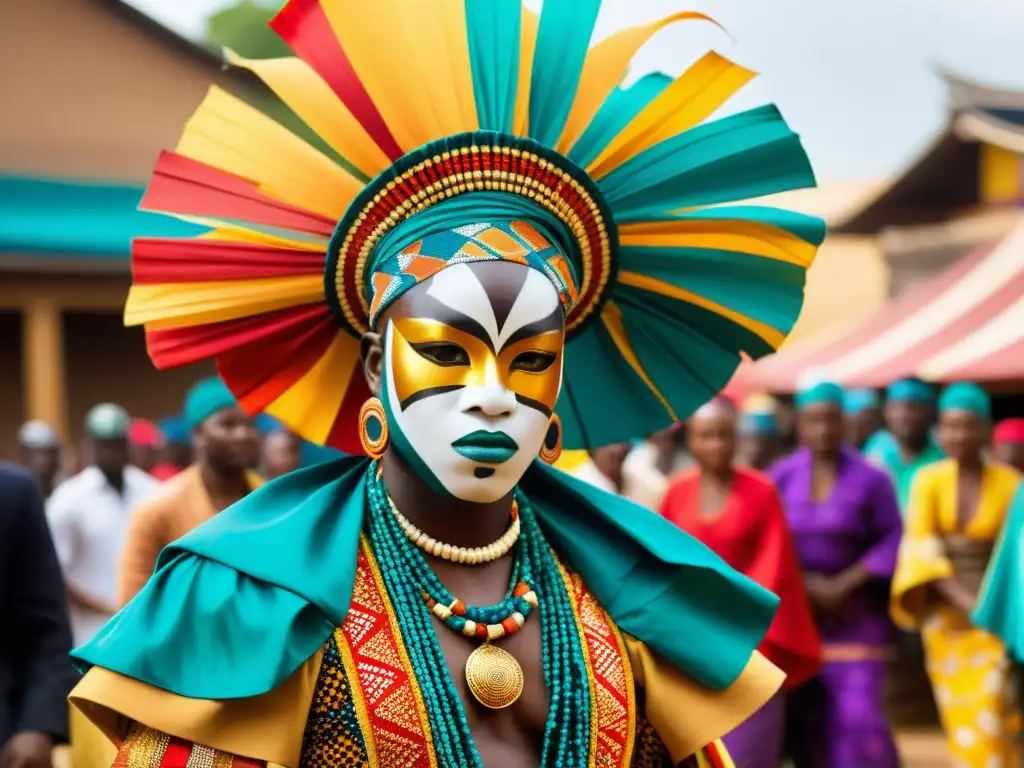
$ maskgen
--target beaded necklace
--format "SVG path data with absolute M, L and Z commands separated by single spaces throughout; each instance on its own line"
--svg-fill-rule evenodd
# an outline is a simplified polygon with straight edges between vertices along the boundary
M 439 765 L 466 768 L 484 768 L 475 746 L 462 702 L 448 669 L 423 593 L 439 595 L 448 594 L 418 549 L 406 537 L 391 510 L 382 478 L 378 477 L 375 462 L 367 470 L 368 534 L 406 643 L 410 660 L 423 696 Z M 558 566 L 524 497 L 517 497 L 522 533 L 515 550 L 512 585 L 531 579 L 539 601 L 538 617 L 542 625 L 542 666 L 549 697 L 541 764 L 553 768 L 581 768 L 588 765 L 592 703 L 586 664 L 572 604 Z

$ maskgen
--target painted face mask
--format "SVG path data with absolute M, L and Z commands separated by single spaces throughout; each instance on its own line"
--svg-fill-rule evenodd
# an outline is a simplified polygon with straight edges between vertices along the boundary
M 408 297 L 408 311 L 402 305 L 384 328 L 385 371 L 382 396 L 396 449 L 437 491 L 468 501 L 482 503 L 493 502 L 510 492 L 539 453 L 561 387 L 564 332 L 559 296 L 549 279 L 535 270 L 515 264 L 493 264 L 486 267 L 457 264 L 437 274 Z

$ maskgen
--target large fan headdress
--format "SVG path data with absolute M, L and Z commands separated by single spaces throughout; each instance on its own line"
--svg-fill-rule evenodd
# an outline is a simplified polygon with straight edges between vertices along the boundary
M 649 75 L 627 88 L 621 85 L 631 58 L 647 39 L 669 23 L 704 16 L 682 12 L 590 44 L 600 0 L 546 0 L 538 16 L 514 0 L 290 0 L 271 24 L 297 56 L 256 62 L 228 54 L 230 63 L 254 71 L 331 149 L 323 153 L 253 107 L 215 86 L 189 123 L 176 150 L 161 155 L 142 207 L 206 225 L 208 232 L 191 239 L 139 239 L 133 247 L 133 284 L 124 316 L 127 325 L 145 324 L 150 356 L 159 369 L 211 358 L 246 410 L 274 415 L 308 440 L 357 452 L 356 415 L 368 394 L 359 365 L 359 339 L 390 300 L 451 263 L 481 258 L 515 260 L 544 272 L 560 290 L 566 315 L 567 342 L 563 391 L 558 404 L 567 449 L 595 446 L 647 435 L 689 414 L 725 386 L 744 354 L 755 359 L 776 349 L 791 329 L 802 305 L 805 274 L 825 233 L 821 220 L 773 208 L 725 204 L 815 184 L 802 145 L 773 105 L 707 120 L 753 73 L 712 51 L 677 78 Z

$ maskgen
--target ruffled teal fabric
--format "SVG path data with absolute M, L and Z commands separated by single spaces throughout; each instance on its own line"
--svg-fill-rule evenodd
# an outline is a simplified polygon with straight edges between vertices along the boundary
M 574 101 L 596 21 L 602 0 L 545 0 L 540 17 L 531 74 L 528 136 L 547 146 L 555 146 L 562 132 Z
M 1009 655 L 1018 662 L 1024 661 L 1024 483 L 1018 489 L 1011 504 L 1007 519 L 997 544 L 994 556 L 988 567 L 979 600 L 971 618 L 974 624 L 1000 638 L 1006 646 Z
M 568 157 L 580 167 L 586 167 L 597 158 L 600 154 L 632 121 L 645 108 L 673 82 L 672 78 L 660 73 L 652 73 L 641 78 L 628 88 L 617 87 L 605 100 L 592 121 L 570 150 Z
M 268 484 L 162 551 L 155 577 L 96 637 L 72 653 L 78 667 L 100 666 L 189 698 L 225 699 L 253 696 L 275 688 L 317 651 L 348 613 L 365 502 L 364 480 L 368 459 L 346 458 L 289 474 Z M 522 484 L 549 541 L 582 577 L 622 630 L 635 636 L 681 670 L 712 689 L 723 689 L 737 678 L 770 625 L 778 601 L 775 596 L 733 570 L 704 546 L 656 514 L 536 462 Z
M 465 6 L 469 50 L 476 106 L 481 130 L 489 130 L 512 134 L 518 83 L 522 9 L 521 0 L 487 0 L 483 2 L 467 0 Z

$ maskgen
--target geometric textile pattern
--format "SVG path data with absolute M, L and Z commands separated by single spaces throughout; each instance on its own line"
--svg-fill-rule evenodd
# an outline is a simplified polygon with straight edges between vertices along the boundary
M 350 608 L 342 627 L 335 635 L 345 671 L 352 686 L 355 714 L 364 738 L 369 765 L 381 768 L 437 768 L 425 705 L 376 561 L 364 540 L 360 548 Z
M 119 749 L 111 768 L 266 768 L 266 762 L 240 757 L 204 746 L 185 741 L 136 723 L 131 726 Z
M 592 738 L 592 749 L 597 765 L 613 768 L 629 768 L 633 751 L 636 721 L 635 687 L 627 653 L 621 635 L 577 574 L 566 577 L 566 584 L 572 599 L 585 655 L 585 662 L 592 681 L 595 725 Z
M 503 260 L 530 266 L 542 272 L 555 286 L 559 293 L 563 308 L 567 313 L 575 303 L 578 293 L 566 259 L 533 225 L 524 221 L 472 224 L 429 235 L 405 247 L 395 256 L 383 262 L 372 277 L 370 319 L 371 327 L 375 326 L 380 311 L 395 297 L 453 264 L 481 261 Z
M 356 714 L 353 693 L 345 671 L 337 636 L 339 629 L 327 642 L 304 734 L 300 765 L 304 768 L 365 768 L 369 766 L 366 747 Z

